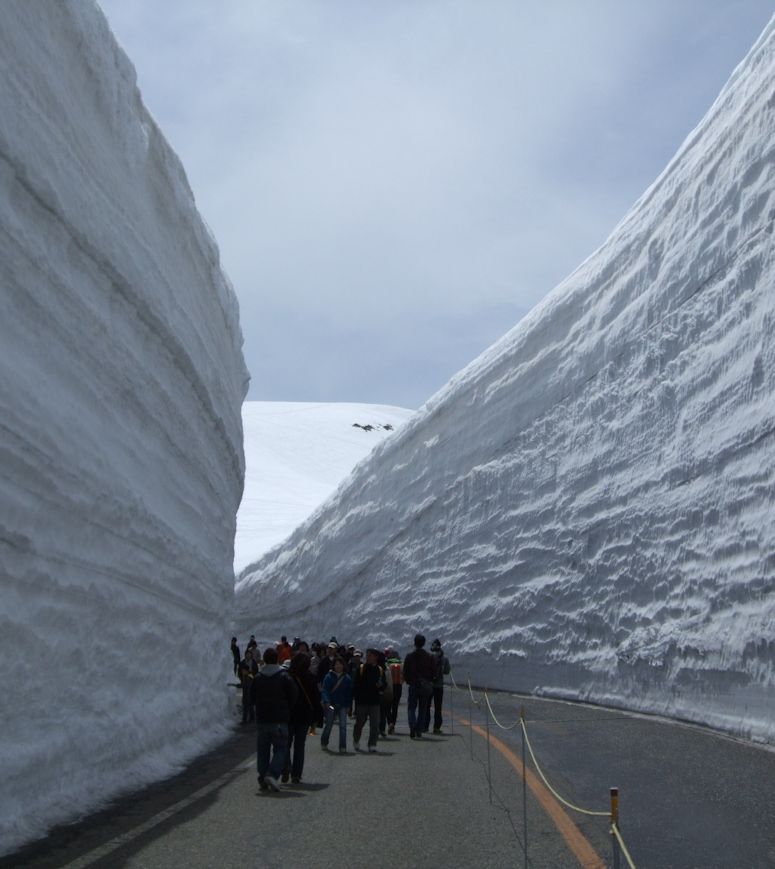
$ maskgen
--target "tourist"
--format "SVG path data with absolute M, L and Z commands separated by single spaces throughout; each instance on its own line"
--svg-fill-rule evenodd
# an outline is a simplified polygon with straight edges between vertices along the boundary
M 255 707 L 257 726 L 257 767 L 259 784 L 262 790 L 269 789 L 276 792 L 280 789 L 279 780 L 285 765 L 290 715 L 297 698 L 298 690 L 294 681 L 278 663 L 278 654 L 276 648 L 268 647 L 263 654 L 264 666 L 253 679 L 250 695 L 251 705 Z
M 434 712 L 433 734 L 442 734 L 442 709 L 444 690 L 444 676 L 450 673 L 450 664 L 448 658 L 443 652 L 440 640 L 435 638 L 431 646 L 431 654 L 436 660 L 436 674 L 433 684 L 433 693 L 432 697 Z M 424 732 L 429 732 L 431 712 L 429 702 L 424 723 Z
M 322 699 L 325 718 L 325 724 L 321 737 L 321 747 L 327 750 L 331 731 L 335 719 L 339 727 L 339 753 L 346 753 L 347 717 L 352 705 L 352 681 L 350 677 L 345 671 L 345 665 L 342 658 L 338 657 L 334 659 L 333 668 L 325 677 L 322 688 Z
M 426 638 L 421 634 L 417 634 L 414 639 L 414 650 L 407 655 L 404 662 L 403 671 L 404 682 L 408 685 L 408 721 L 411 738 L 421 738 L 424 724 L 431 697 L 433 693 L 433 685 L 436 675 L 436 659 L 424 649 Z
M 402 695 L 403 684 L 402 679 L 402 663 L 399 654 L 391 647 L 385 651 L 387 674 L 389 680 L 392 685 L 392 701 L 387 713 L 388 734 L 393 734 L 395 730 L 400 702 Z
M 353 682 L 353 693 L 355 708 L 355 723 L 353 731 L 353 740 L 356 751 L 360 750 L 360 739 L 365 722 L 369 719 L 368 752 L 376 752 L 381 701 L 386 685 L 385 677 L 383 668 L 378 665 L 378 653 L 376 649 L 367 649 L 366 662 L 355 671 Z
M 316 680 L 309 671 L 310 657 L 307 652 L 298 651 L 291 660 L 289 672 L 298 689 L 297 699 L 290 711 L 288 747 L 282 781 L 287 783 L 289 775 L 293 784 L 301 781 L 304 765 L 306 737 L 317 716 L 320 705 L 320 697 Z

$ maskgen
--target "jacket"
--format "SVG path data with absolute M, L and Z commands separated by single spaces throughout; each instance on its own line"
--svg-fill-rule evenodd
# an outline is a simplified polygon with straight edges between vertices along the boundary
M 291 710 L 290 717 L 290 723 L 300 725 L 310 725 L 317 719 L 320 706 L 320 696 L 316 680 L 313 675 L 308 672 L 297 676 L 291 673 L 291 678 L 298 689 L 297 698 Z
M 276 664 L 268 664 L 254 677 L 250 690 L 250 703 L 256 707 L 256 719 L 258 723 L 289 723 L 291 710 L 297 700 L 298 688 L 285 669 Z
M 436 677 L 436 669 L 437 663 L 435 657 L 428 652 L 423 648 L 415 648 L 415 650 L 407 655 L 404 661 L 403 674 L 405 682 L 410 685 L 416 685 L 419 678 L 423 678 L 430 682 L 434 682 Z
M 363 663 L 355 673 L 353 689 L 353 696 L 356 704 L 377 705 L 381 703 L 386 684 L 384 669 L 376 664 Z
M 322 691 L 323 705 L 350 709 L 352 702 L 352 678 L 344 672 L 342 675 L 340 684 L 340 676 L 332 669 L 326 676 L 323 682 Z M 335 686 L 339 683 L 340 686 L 334 690 Z
M 434 687 L 443 687 L 444 683 L 444 676 L 450 673 L 450 665 L 447 657 L 441 650 L 430 653 L 436 658 L 437 664 L 436 676 L 434 680 Z

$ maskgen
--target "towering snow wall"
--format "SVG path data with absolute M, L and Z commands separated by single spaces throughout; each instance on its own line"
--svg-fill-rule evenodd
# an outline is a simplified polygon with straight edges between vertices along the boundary
M 133 68 L 115 42 L 103 15 L 91 0 L 3 0 L 0 39 L 0 852 L 115 792 L 168 772 L 185 757 L 225 733 L 224 659 L 233 591 L 233 540 L 243 478 L 240 407 L 247 385 L 236 299 L 220 268 L 217 248 L 199 216 L 181 166 L 141 102 Z
M 409 644 L 416 629 L 442 638 L 456 669 L 492 686 L 587 699 L 678 716 L 759 738 L 775 738 L 775 304 L 773 234 L 775 215 L 775 27 L 771 23 L 669 166 L 599 249 L 509 334 L 453 379 L 407 426 L 358 467 L 347 484 L 281 547 L 241 573 L 237 586 L 237 627 L 268 637 L 287 632 Z

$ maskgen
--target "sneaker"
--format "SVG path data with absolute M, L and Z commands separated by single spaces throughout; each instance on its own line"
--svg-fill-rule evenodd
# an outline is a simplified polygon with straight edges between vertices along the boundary
M 293 777 L 292 776 L 291 781 L 293 784 L 299 784 L 301 780 L 301 778 L 299 777 Z
M 280 792 L 280 785 L 274 777 L 268 775 L 264 777 L 264 782 L 268 787 L 268 788 L 274 792 Z
M 415 731 L 411 731 L 410 733 L 410 737 L 411 739 L 415 739 L 416 737 Z
M 433 733 L 435 735 L 441 735 L 443 734 L 443 730 L 440 728 L 434 728 Z
M 258 782 L 260 790 L 265 791 L 269 789 L 268 785 L 263 777 L 259 775 L 258 778 Z
M 375 753 L 377 752 L 377 748 L 374 746 L 368 746 L 368 752 L 371 753 Z
M 360 751 L 360 740 L 354 740 L 354 743 L 353 741 L 355 751 Z
M 328 744 L 326 743 L 321 742 L 321 749 L 325 751 L 328 751 Z
M 385 739 L 387 735 L 386 732 L 382 731 L 379 734 L 379 738 Z
M 395 731 L 395 729 L 394 725 L 389 725 L 388 730 L 388 734 L 392 735 Z
M 339 753 L 341 754 L 345 754 L 346 752 L 346 747 L 340 747 L 339 749 Z
M 422 738 L 423 734 L 422 731 L 418 731 L 420 730 L 416 731 L 416 738 L 418 739 Z
M 283 770 L 281 777 L 281 781 L 284 783 L 288 783 L 290 776 L 290 771 L 288 770 Z

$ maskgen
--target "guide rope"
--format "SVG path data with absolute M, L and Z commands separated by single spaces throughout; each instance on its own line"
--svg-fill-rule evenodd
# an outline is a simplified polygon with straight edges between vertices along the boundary
M 492 708 L 487 691 L 485 689 L 484 696 L 491 716 L 495 724 L 501 729 L 505 731 L 510 731 L 519 726 L 522 720 L 521 718 L 517 719 L 513 724 L 506 726 L 500 723 L 495 714 Z
M 630 868 L 631 869 L 637 869 L 628 850 L 623 839 L 616 823 L 611 823 L 611 831 L 617 840 L 624 856 Z
M 567 807 L 584 815 L 593 816 L 610 817 L 610 811 L 594 811 L 585 809 L 577 806 L 564 799 L 552 786 L 547 779 L 540 767 L 538 763 L 527 733 L 527 729 L 523 718 L 520 721 L 525 739 L 525 743 L 529 751 L 531 758 L 536 769 L 547 788 L 554 796 L 557 800 Z

